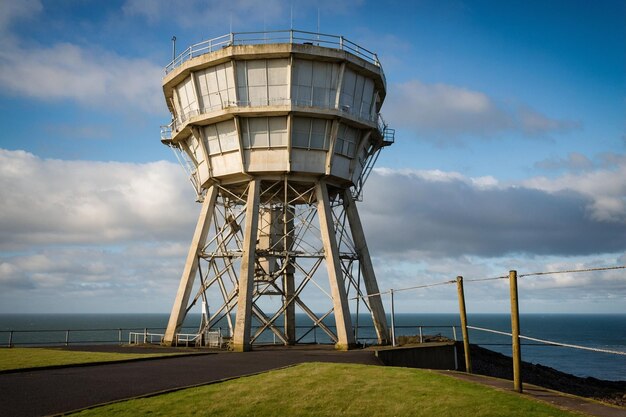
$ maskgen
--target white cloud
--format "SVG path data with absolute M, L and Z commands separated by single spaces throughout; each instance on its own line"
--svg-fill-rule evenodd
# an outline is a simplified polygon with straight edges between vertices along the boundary
M 566 158 L 552 158 L 543 160 L 535 163 L 535 167 L 546 170 L 555 170 L 564 169 L 576 171 L 585 170 L 593 168 L 593 162 L 583 154 L 576 152 L 570 152 Z
M 88 50 L 72 44 L 61 43 L 48 47 L 25 47 L 18 44 L 5 44 L 0 52 L 0 87 L 11 93 L 44 100 L 58 100 L 69 99 L 85 104 L 113 109 L 133 109 L 160 114 L 163 110 L 160 86 L 163 73 L 162 68 L 147 60 L 127 58 L 110 52 L 98 50 Z
M 474 282 L 486 278 L 507 277 L 510 269 L 518 270 L 518 286 L 521 307 L 525 313 L 570 313 L 574 311 L 582 313 L 622 313 L 622 303 L 626 298 L 626 280 L 623 270 L 618 270 L 542 275 L 522 276 L 531 273 L 593 268 L 603 266 L 624 265 L 624 255 L 615 254 L 584 256 L 507 256 L 494 258 L 465 256 L 443 257 L 432 257 L 426 252 L 416 252 L 402 259 L 383 256 L 373 258 L 380 290 L 384 292 L 392 288 L 396 291 L 412 287 L 452 281 L 459 275 L 464 277 L 466 303 L 469 313 L 502 313 L 510 311 L 508 278 Z M 458 311 L 456 285 L 443 285 L 419 288 L 394 293 L 396 312 L 409 312 Z M 389 308 L 389 295 L 383 297 Z
M 552 119 L 526 105 L 522 105 L 514 109 L 513 116 L 516 121 L 517 127 L 527 134 L 532 136 L 537 135 L 542 135 L 546 133 L 553 132 L 557 133 L 580 129 L 581 127 L 581 123 L 576 121 Z
M 18 312 L 51 311 L 61 312 L 82 311 L 125 311 L 160 312 L 168 310 L 176 289 L 200 205 L 194 202 L 194 193 L 181 168 L 169 162 L 158 162 L 142 164 L 107 162 L 70 161 L 42 159 L 23 151 L 0 150 L 0 258 L 0 310 Z
M 626 156 L 622 155 L 618 156 L 615 155 L 610 159 L 615 166 L 609 168 L 586 172 L 565 174 L 555 179 L 544 177 L 532 178 L 523 182 L 523 185 L 551 193 L 571 191 L 581 194 L 588 198 L 590 202 L 587 208 L 592 218 L 599 221 L 616 222 L 626 224 Z
M 498 102 L 484 93 L 466 88 L 442 83 L 434 84 L 425 84 L 416 79 L 403 83 L 390 85 L 388 97 L 383 108 L 384 112 L 392 125 L 413 129 L 424 139 L 442 142 L 456 139 L 465 135 L 475 135 L 489 137 L 508 131 L 518 131 L 530 136 L 540 136 L 548 133 L 563 132 L 580 128 L 579 123 L 573 121 L 552 119 L 527 106 L 509 106 Z
M 24 19 L 39 13 L 43 10 L 43 6 L 39 0 L 22 0 L 18 1 L 4 1 L 0 2 L 0 34 L 7 30 L 9 26 L 19 20 Z
M 494 178 L 467 178 L 456 172 L 396 170 L 377 170 L 370 177 L 362 206 L 362 216 L 367 226 L 366 234 L 377 237 L 369 243 L 373 250 L 391 257 L 429 256 L 438 257 L 469 255 L 487 257 L 502 256 L 513 253 L 522 253 L 530 255 L 583 255 L 623 251 L 626 246 L 626 223 L 622 220 L 626 213 L 626 208 L 623 204 L 626 176 L 623 171 L 592 172 L 584 176 L 528 181 L 521 184 L 499 184 Z M 599 180 L 603 185 L 593 186 Z
M 152 311 L 168 311 L 174 296 L 199 208 L 193 192 L 179 166 L 165 162 L 138 164 L 51 160 L 39 158 L 26 152 L 1 150 L 0 155 L 0 307 L 1 311 Z M 522 186 L 501 185 L 493 177 L 469 178 L 455 172 L 406 170 L 401 172 L 385 169 L 372 174 L 360 211 L 382 290 L 453 279 L 458 274 L 470 279 L 501 275 L 512 268 L 520 269 L 520 273 L 605 265 L 624 261 L 626 257 L 626 230 L 624 225 L 591 220 L 584 208 L 591 200 L 572 191 L 551 193 Z M 597 273 L 589 276 L 559 275 L 524 281 L 525 297 L 545 301 L 536 311 L 550 307 L 548 293 L 571 300 L 582 300 L 593 286 L 592 304 L 608 298 L 623 299 L 626 290 L 622 273 Z M 425 308 L 454 311 L 454 290 L 444 286 L 426 291 L 407 294 L 405 311 L 413 311 L 415 299 Z M 506 287 L 502 282 L 468 288 L 473 300 L 482 300 L 485 306 L 475 306 L 473 311 L 496 311 L 505 307 Z M 397 299 L 399 311 L 403 309 L 403 297 L 400 292 Z M 609 311 L 613 304 L 607 302 L 604 310 Z
M 114 249 L 90 246 L 76 247 L 51 246 L 32 253 L 10 256 L 0 260 L 0 312 L 71 312 L 75 311 L 90 312 L 166 312 L 171 307 L 184 261 L 184 255 L 177 251 L 169 252 L 168 248 L 179 244 L 170 242 L 127 244 Z
M 165 161 L 145 164 L 49 160 L 41 159 L 31 154 L 21 151 L 0 150 L 0 247 L 6 250 L 30 245 L 67 244 L 106 244 L 146 239 L 168 239 L 185 236 L 193 226 L 198 207 L 194 206 L 192 190 L 179 166 Z
M 400 175 L 417 178 L 431 182 L 448 182 L 459 181 L 481 188 L 487 188 L 499 186 L 497 179 L 491 176 L 473 177 L 466 177 L 460 173 L 452 171 L 432 170 L 398 169 L 400 170 L 381 167 L 383 168 L 375 168 L 374 171 L 379 175 L 391 177 L 395 175 Z

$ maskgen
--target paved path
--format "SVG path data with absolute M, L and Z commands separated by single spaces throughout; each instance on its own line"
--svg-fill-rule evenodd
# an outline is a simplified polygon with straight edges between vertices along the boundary
M 305 362 L 327 362 L 381 365 L 373 352 L 367 350 L 343 352 L 317 347 L 299 347 L 290 349 L 267 348 L 245 353 L 222 352 L 213 354 L 168 358 L 113 364 L 108 364 L 0 374 L 0 415 L 8 417 L 39 416 L 62 413 L 98 404 L 226 379 L 260 372 Z M 554 404 L 559 407 L 582 412 L 599 417 L 626 417 L 626 409 L 607 406 L 588 400 L 525 384 L 525 395 Z M 440 371 L 447 375 L 509 391 L 512 387 L 511 381 L 450 371 Z M 128 348 L 107 347 L 108 352 L 119 348 L 124 352 L 130 352 Z M 83 350 L 101 350 L 103 349 L 82 347 Z M 154 353 L 149 349 L 142 349 L 146 353 Z
M 381 365 L 372 351 L 337 352 L 333 350 L 316 348 L 306 349 L 270 349 L 244 353 L 225 352 L 213 354 L 111 364 L 32 371 L 6 374 L 0 375 L 0 415 L 8 417 L 38 416 L 62 413 L 102 403 L 129 398 L 146 394 L 246 375 L 304 362 L 333 362 Z

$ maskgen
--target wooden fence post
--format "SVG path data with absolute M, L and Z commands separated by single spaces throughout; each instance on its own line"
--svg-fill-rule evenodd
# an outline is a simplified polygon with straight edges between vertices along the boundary
M 460 314 L 462 335 L 463 337 L 464 352 L 466 371 L 468 373 L 472 373 L 472 368 L 470 352 L 470 347 L 468 331 L 467 326 L 467 322 L 465 302 L 463 283 L 463 276 L 457 276 L 456 280 L 457 284 L 457 288 Z
M 513 368 L 514 390 L 521 393 L 523 390 L 521 376 L 521 361 L 520 336 L 519 313 L 518 297 L 517 282 L 517 271 L 513 270 L 509 271 L 510 291 L 511 315 L 512 350 L 513 362 Z
M 394 297 L 394 293 L 393 289 L 390 289 L 391 303 L 391 330 L 392 346 L 396 347 L 396 341 L 395 322 L 395 312 Z

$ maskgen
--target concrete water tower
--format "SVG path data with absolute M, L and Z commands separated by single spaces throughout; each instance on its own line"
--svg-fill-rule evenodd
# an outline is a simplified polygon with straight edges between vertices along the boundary
M 191 46 L 167 66 L 163 86 L 166 101 L 173 118 L 172 124 L 162 128 L 162 142 L 176 150 L 189 174 L 202 206 L 164 338 L 165 345 L 175 343 L 186 315 L 195 304 L 202 303 L 202 331 L 220 324 L 228 329 L 234 351 L 244 351 L 269 339 L 287 345 L 310 340 L 313 333 L 320 333 L 339 349 L 348 349 L 357 343 L 351 313 L 370 310 L 375 330 L 375 339 L 383 345 L 389 341 L 386 318 L 359 215 L 355 203 L 381 149 L 393 142 L 393 132 L 378 115 L 387 91 L 384 73 L 376 55 L 342 37 L 297 31 L 279 31 L 256 33 L 233 33 Z

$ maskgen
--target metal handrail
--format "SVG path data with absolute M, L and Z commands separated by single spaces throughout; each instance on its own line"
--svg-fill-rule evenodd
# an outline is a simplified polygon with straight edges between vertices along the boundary
M 165 75 L 191 59 L 229 46 L 236 45 L 273 44 L 281 43 L 296 44 L 307 44 L 328 47 L 349 52 L 381 68 L 382 75 L 382 69 L 377 54 L 339 35 L 328 34 L 295 30 L 277 30 L 273 31 L 251 32 L 233 32 L 194 44 L 190 46 L 172 60 L 165 68 Z
M 67 346 L 72 345 L 99 344 L 123 344 L 127 336 L 133 333 L 136 333 L 142 336 L 145 334 L 157 334 L 150 331 L 163 331 L 165 328 L 148 328 L 132 327 L 130 328 L 108 328 L 78 329 L 14 329 L 0 330 L 0 346 L 5 346 L 9 347 L 18 346 L 34 346 L 38 345 L 45 346 L 63 345 Z M 33 338 L 29 340 L 18 340 L 20 335 L 28 335 L 26 334 L 34 335 L 39 334 L 43 337 Z M 88 333 L 93 336 L 85 338 L 76 335 Z M 193 327 L 183 327 L 186 329 L 193 329 Z
M 378 128 L 381 135 L 386 138 L 385 132 L 386 125 L 380 123 L 380 114 L 372 114 L 366 111 L 352 112 L 345 108 L 334 103 L 330 103 L 316 102 L 312 100 L 301 100 L 289 98 L 277 98 L 273 99 L 267 99 L 263 102 L 255 103 L 248 101 L 227 102 L 220 106 L 218 105 L 210 107 L 196 108 L 190 110 L 177 117 L 168 125 L 160 125 L 161 136 L 161 140 L 171 140 L 172 134 L 181 130 L 192 117 L 200 116 L 223 110 L 232 107 L 252 107 L 270 105 L 281 105 L 297 107 L 313 107 L 328 110 L 338 110 L 349 115 L 371 123 L 378 121 Z

